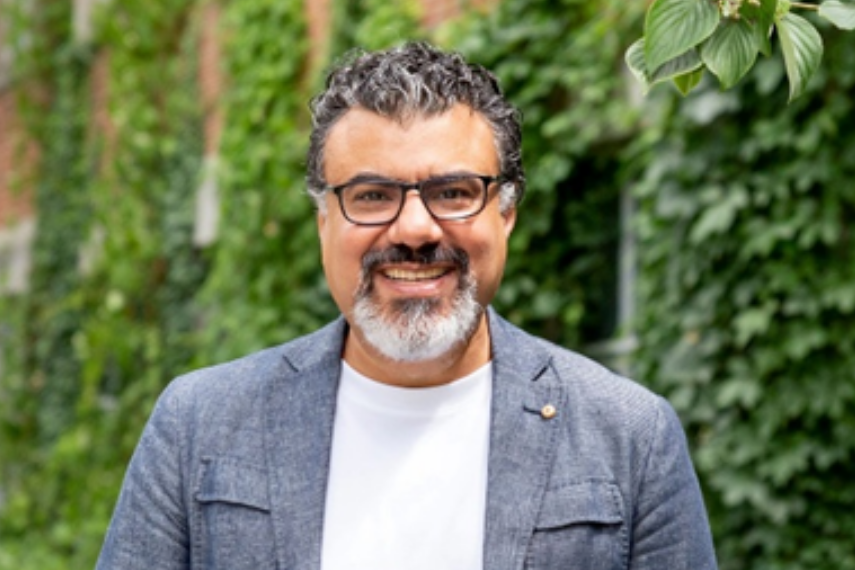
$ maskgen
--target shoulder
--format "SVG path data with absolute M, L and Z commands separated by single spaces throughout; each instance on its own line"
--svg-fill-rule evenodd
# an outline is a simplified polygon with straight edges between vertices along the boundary
M 658 399 L 654 393 L 637 382 L 629 379 L 584 355 L 531 334 L 510 323 L 491 310 L 489 315 L 495 355 L 505 361 L 509 361 L 515 368 L 535 370 L 539 367 L 551 369 L 559 382 L 569 385 L 590 395 L 607 398 L 650 399 Z
M 551 365 L 558 382 L 567 388 L 569 395 L 569 404 L 575 416 L 593 426 L 597 426 L 612 437 L 623 435 L 646 448 L 654 439 L 669 434 L 682 434 L 682 428 L 674 410 L 666 399 L 640 383 L 615 372 L 589 358 L 543 340 L 538 340 L 552 356 Z
M 185 463 L 200 460 L 205 457 L 239 457 L 251 463 L 262 464 L 264 456 L 262 436 L 276 417 L 288 414 L 299 408 L 298 401 L 309 406 L 334 389 L 340 364 L 340 347 L 343 325 L 338 321 L 316 332 L 281 345 L 263 350 L 233 361 L 193 371 L 173 380 L 160 396 L 150 417 L 143 438 L 146 443 L 169 439 L 171 449 L 183 449 Z
M 536 381 L 553 385 L 567 393 L 567 401 L 575 418 L 609 427 L 609 431 L 621 429 L 637 433 L 653 429 L 661 422 L 672 423 L 676 418 L 669 403 L 647 387 L 612 370 L 588 357 L 571 350 L 530 334 L 504 320 L 493 313 L 491 324 L 496 333 L 495 350 L 502 358 L 514 361 L 516 368 L 523 370 L 537 370 L 536 363 L 541 369 Z
M 554 398 L 559 414 L 552 423 L 557 430 L 554 442 L 556 457 L 551 485 L 557 487 L 576 481 L 611 481 L 618 485 L 624 497 L 636 497 L 645 474 L 666 465 L 680 465 L 680 472 L 690 469 L 683 429 L 671 405 L 663 398 L 641 384 L 617 373 L 587 357 L 529 334 L 510 324 L 497 321 L 499 342 L 505 345 L 504 349 L 496 347 L 500 358 L 513 361 L 503 365 L 505 369 L 525 372 L 533 389 L 543 390 Z
M 161 401 L 175 405 L 211 408 L 212 413 L 218 409 L 222 412 L 239 412 L 241 408 L 269 395 L 270 390 L 278 386 L 287 390 L 287 385 L 306 370 L 326 366 L 332 369 L 337 366 L 344 329 L 343 321 L 338 320 L 313 333 L 270 348 L 264 349 L 235 360 L 192 371 L 176 378 L 167 387 L 161 397 Z
M 219 401 L 224 399 L 245 398 L 260 390 L 272 381 L 287 374 L 287 367 L 282 354 L 287 344 L 262 350 L 235 360 L 191 371 L 176 378 L 168 385 L 163 395 L 163 399 L 187 402 L 213 399 Z
M 658 407 L 663 403 L 663 399 L 646 386 L 615 371 L 588 357 L 540 338 L 535 341 L 550 355 L 550 365 L 559 381 L 570 387 L 580 396 L 584 396 L 589 404 L 601 402 L 610 406 L 618 405 L 622 407 L 633 408 L 652 406 Z

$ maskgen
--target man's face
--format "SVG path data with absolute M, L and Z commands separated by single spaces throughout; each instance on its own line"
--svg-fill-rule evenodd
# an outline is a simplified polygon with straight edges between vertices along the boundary
M 490 303 L 499 285 L 505 264 L 507 240 L 515 220 L 515 209 L 500 213 L 497 184 L 491 185 L 486 206 L 480 214 L 464 220 L 435 221 L 415 192 L 408 193 L 399 218 L 385 226 L 358 226 L 345 219 L 333 192 L 326 195 L 326 213 L 317 215 L 324 268 L 332 296 L 358 336 L 386 356 L 395 360 L 421 360 L 438 357 L 460 340 L 467 340 L 483 322 L 481 308 Z M 402 124 L 362 109 L 349 110 L 330 131 L 324 153 L 325 177 L 330 186 L 340 185 L 365 175 L 403 182 L 415 182 L 452 173 L 498 176 L 499 164 L 493 133 L 484 117 L 459 104 L 440 116 L 416 117 Z

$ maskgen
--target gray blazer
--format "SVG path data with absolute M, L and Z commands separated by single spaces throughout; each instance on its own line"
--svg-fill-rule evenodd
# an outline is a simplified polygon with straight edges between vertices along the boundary
M 578 355 L 530 336 L 489 311 L 493 354 L 494 384 L 484 555 L 485 570 L 539 569 L 618 570 L 704 570 L 717 568 L 700 489 L 687 452 L 684 434 L 673 410 L 662 398 Z M 233 362 L 194 372 L 175 380 L 162 394 L 132 458 L 97 568 L 117 570 L 149 569 L 318 570 L 320 562 L 325 494 L 335 402 L 346 323 L 341 318 L 316 333 Z M 542 413 L 546 405 L 555 406 L 557 414 Z

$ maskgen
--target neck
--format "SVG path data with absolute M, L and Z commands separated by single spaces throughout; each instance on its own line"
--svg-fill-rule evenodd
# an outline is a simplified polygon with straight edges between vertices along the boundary
M 417 361 L 399 361 L 390 359 L 378 351 L 362 337 L 358 330 L 350 326 L 345 343 L 343 358 L 353 368 L 364 376 L 386 384 L 413 388 L 443 385 L 468 375 L 490 361 L 491 355 L 489 327 L 486 312 L 480 318 L 477 327 L 471 337 L 437 358 Z

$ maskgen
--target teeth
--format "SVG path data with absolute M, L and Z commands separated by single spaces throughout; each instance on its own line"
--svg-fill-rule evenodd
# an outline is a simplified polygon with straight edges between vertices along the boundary
M 408 270 L 396 268 L 384 270 L 384 275 L 389 278 L 397 280 L 414 281 L 433 279 L 440 277 L 446 272 L 446 269 L 439 268 L 420 270 Z

